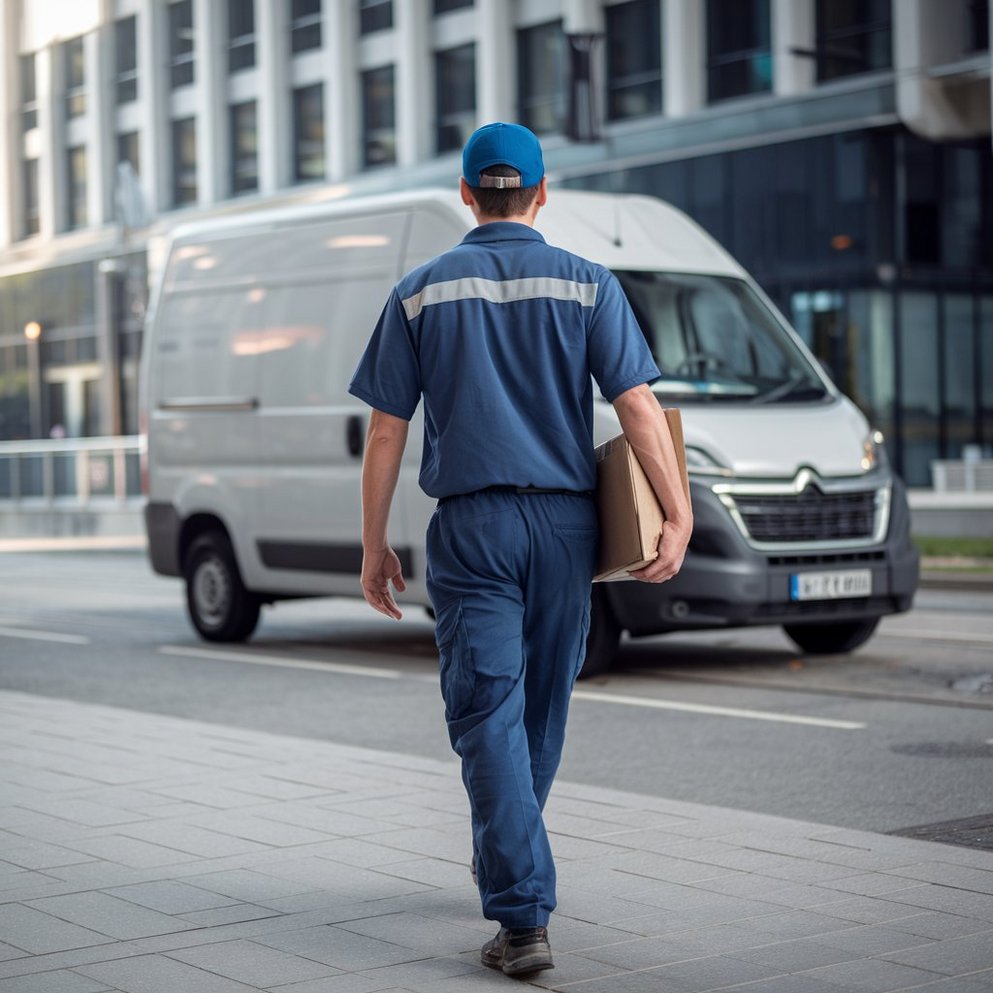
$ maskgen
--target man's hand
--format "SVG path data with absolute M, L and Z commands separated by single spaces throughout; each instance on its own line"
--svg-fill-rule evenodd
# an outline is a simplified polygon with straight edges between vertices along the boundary
M 361 580 L 363 594 L 366 601 L 378 611 L 397 620 L 401 619 L 402 615 L 389 588 L 390 581 L 398 592 L 404 592 L 406 588 L 399 559 L 390 546 L 377 550 L 366 549 L 364 553 Z
M 658 583 L 664 582 L 674 577 L 681 567 L 690 536 L 690 530 L 677 528 L 671 521 L 664 521 L 662 533 L 658 545 L 658 558 L 647 566 L 629 574 L 633 578 L 643 582 Z

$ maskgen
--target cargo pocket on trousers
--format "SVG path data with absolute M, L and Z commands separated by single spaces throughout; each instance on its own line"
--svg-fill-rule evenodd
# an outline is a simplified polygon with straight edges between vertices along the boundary
M 445 607 L 439 612 L 436 627 L 436 640 L 439 652 L 441 690 L 446 710 L 446 721 L 457 720 L 470 711 L 475 687 L 475 677 L 472 664 L 472 653 L 462 609 L 462 600 Z

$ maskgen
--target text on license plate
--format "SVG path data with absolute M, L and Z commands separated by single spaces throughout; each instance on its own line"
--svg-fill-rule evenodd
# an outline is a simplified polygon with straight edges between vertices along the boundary
M 790 599 L 794 601 L 805 600 L 833 599 L 870 596 L 872 587 L 871 569 L 816 572 L 793 574 L 790 578 Z

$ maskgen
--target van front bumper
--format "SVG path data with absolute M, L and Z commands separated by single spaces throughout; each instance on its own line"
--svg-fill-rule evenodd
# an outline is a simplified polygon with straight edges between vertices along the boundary
M 694 534 L 680 573 L 663 585 L 627 581 L 602 584 L 619 625 L 633 635 L 650 635 L 668 631 L 801 623 L 841 623 L 905 611 L 911 607 L 919 576 L 919 553 L 911 540 L 905 488 L 897 478 L 893 478 L 888 529 L 884 541 L 865 547 L 824 550 L 803 547 L 772 553 L 757 550 L 748 543 L 710 486 L 693 481 Z M 872 575 L 870 597 L 794 601 L 790 597 L 791 577 L 799 573 L 868 569 Z

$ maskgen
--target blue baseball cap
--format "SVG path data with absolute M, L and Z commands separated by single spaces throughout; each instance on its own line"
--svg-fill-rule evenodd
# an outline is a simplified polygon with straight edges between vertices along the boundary
M 538 185 L 545 174 L 541 147 L 538 139 L 532 131 L 522 125 L 497 122 L 480 127 L 472 134 L 464 147 L 462 159 L 463 175 L 469 186 L 502 188 L 529 187 Z M 482 171 L 493 165 L 505 165 L 517 170 L 521 177 L 495 177 L 481 176 Z

